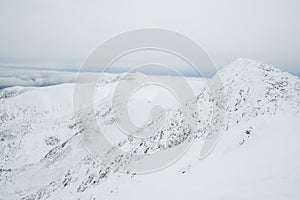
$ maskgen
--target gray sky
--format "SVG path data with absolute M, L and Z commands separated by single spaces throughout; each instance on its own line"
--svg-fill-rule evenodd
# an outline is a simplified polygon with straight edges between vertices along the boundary
M 148 27 L 165 28 L 177 31 L 190 37 L 204 47 L 217 65 L 221 67 L 240 57 L 250 58 L 269 63 L 296 74 L 300 75 L 300 28 L 299 24 L 300 14 L 300 0 L 251 0 L 247 1 L 229 0 L 196 0 L 192 1 L 188 0 L 183 1 L 171 0 L 154 0 L 148 1 L 138 0 L 134 1 L 98 0 L 42 0 L 0 0 L 0 65 L 27 65 L 51 68 L 59 67 L 63 68 L 78 67 L 88 55 L 97 45 L 113 36 L 122 32 L 138 28 Z

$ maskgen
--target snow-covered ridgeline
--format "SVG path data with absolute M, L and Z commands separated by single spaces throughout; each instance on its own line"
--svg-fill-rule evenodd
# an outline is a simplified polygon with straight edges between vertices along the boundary
M 102 198 L 122 188 L 122 181 L 134 185 L 138 179 L 132 174 L 127 175 L 121 174 L 108 166 L 104 166 L 94 161 L 85 150 L 78 136 L 82 128 L 72 113 L 72 100 L 73 84 L 62 84 L 62 85 L 40 88 L 8 88 L 1 91 L 0 142 L 1 155 L 0 169 L 0 183 L 1 187 L 0 194 L 7 199 L 17 199 L 23 197 L 27 199 L 57 199 L 63 196 L 70 199 L 79 198 L 87 199 L 101 195 L 95 190 L 105 188 L 106 193 L 101 194 Z M 225 95 L 222 99 L 211 98 L 202 80 L 190 80 L 191 85 L 197 89 L 198 96 L 188 103 L 196 103 L 200 109 L 198 115 L 197 134 L 190 134 L 196 137 L 196 145 L 205 138 L 207 131 L 211 125 L 209 109 L 204 109 L 213 104 L 223 104 L 225 114 L 222 138 L 216 152 L 229 152 L 233 149 L 240 152 L 255 133 L 260 131 L 261 124 L 271 124 L 273 117 L 288 115 L 294 123 L 294 117 L 299 119 L 300 103 L 300 82 L 299 78 L 268 65 L 248 59 L 239 59 L 218 72 L 224 87 L 220 88 Z M 141 141 L 126 139 L 119 146 L 141 152 L 161 150 L 173 147 L 190 138 L 188 132 L 183 131 L 180 112 L 177 108 L 167 113 L 167 122 L 162 132 L 139 145 Z M 101 97 L 96 105 L 97 117 L 109 128 L 113 115 L 110 105 L 105 97 Z M 184 172 L 191 168 L 191 173 L 197 175 L 196 162 L 187 160 L 180 162 L 175 166 L 184 168 Z M 120 79 L 110 77 L 107 83 L 101 83 L 97 87 L 110 91 Z M 118 162 L 130 162 L 130 156 L 121 159 L 117 158 Z M 192 150 L 187 153 L 193 154 L 196 160 L 199 152 Z M 177 175 L 172 168 L 168 172 L 174 175 L 173 180 Z M 141 76 L 133 76 L 128 82 Z M 283 121 L 281 126 L 286 126 L 287 122 Z M 27 181 L 28 177 L 32 177 L 32 181 Z

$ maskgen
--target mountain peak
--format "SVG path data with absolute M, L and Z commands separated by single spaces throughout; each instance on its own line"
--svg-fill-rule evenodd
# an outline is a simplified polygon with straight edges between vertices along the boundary
M 238 58 L 226 66 L 221 70 L 221 72 L 230 71 L 230 73 L 235 72 L 246 73 L 253 72 L 251 73 L 266 71 L 272 72 L 271 71 L 278 73 L 282 71 L 275 67 L 269 64 L 266 64 L 260 61 L 255 60 L 246 58 Z

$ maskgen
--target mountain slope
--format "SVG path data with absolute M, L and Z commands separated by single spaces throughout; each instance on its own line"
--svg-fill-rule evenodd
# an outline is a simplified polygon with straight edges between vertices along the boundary
M 248 59 L 239 59 L 218 72 L 223 84 L 218 94 L 224 94 L 223 99 L 211 96 L 203 80 L 193 79 L 188 80 L 198 95 L 189 101 L 188 105 L 198 104 L 199 108 L 195 133 L 191 133 L 185 129 L 181 120 L 180 109 L 171 107 L 166 114 L 166 122 L 161 132 L 155 137 L 142 141 L 121 137 L 119 147 L 142 153 L 146 150 L 150 152 L 163 151 L 177 146 L 184 142 L 193 141 L 192 145 L 182 158 L 169 167 L 155 173 L 139 175 L 122 173 L 115 167 L 135 161 L 130 157 L 125 157 L 112 164 L 104 165 L 93 160 L 86 150 L 79 136 L 83 128 L 77 119 L 78 112 L 73 116 L 71 105 L 73 84 L 65 84 L 42 88 L 8 88 L 2 91 L 1 103 L 0 146 L 2 150 L 0 166 L 0 199 L 65 199 L 180 199 L 184 198 L 195 199 L 266 199 L 298 199 L 300 195 L 297 189 L 300 185 L 300 162 L 297 156 L 300 152 L 298 143 L 300 137 L 297 133 L 300 127 L 300 82 L 299 78 L 268 65 Z M 97 118 L 103 127 L 109 131 L 116 131 L 111 123 L 114 118 L 114 114 L 108 101 L 116 84 L 120 81 L 120 77 L 109 76 L 107 80 L 97 86 L 100 94 L 95 107 Z M 218 105 L 217 110 L 225 115 L 218 144 L 209 156 L 202 160 L 200 154 L 201 148 L 209 133 L 208 129 L 213 126 L 209 108 L 213 105 Z M 126 81 L 134 81 L 144 76 L 131 76 Z M 121 105 L 115 112 L 122 112 L 125 106 Z M 89 121 L 88 115 L 84 115 L 79 119 Z M 106 156 L 111 162 L 111 153 Z M 217 76 L 208 81 L 214 82 Z M 90 109 L 82 113 L 91 113 Z M 194 120 L 192 116 L 187 120 Z

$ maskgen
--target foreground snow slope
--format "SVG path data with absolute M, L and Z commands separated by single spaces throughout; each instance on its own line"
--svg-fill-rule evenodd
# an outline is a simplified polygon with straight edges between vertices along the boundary
M 300 116 L 300 82 L 299 78 L 260 62 L 246 59 L 239 59 L 218 72 L 223 82 L 224 99 L 215 99 L 208 95 L 204 79 L 188 79 L 198 96 L 188 104 L 196 104 L 203 109 L 199 110 L 197 132 L 192 135 L 181 131 L 180 116 L 176 107 L 170 101 L 162 102 L 170 105 L 165 126 L 158 138 L 153 138 L 137 148 L 134 141 L 122 138 L 121 148 L 127 148 L 142 152 L 146 151 L 166 150 L 186 141 L 193 141 L 192 145 L 182 158 L 169 167 L 154 173 L 139 175 L 122 173 L 108 165 L 102 165 L 92 159 L 83 146 L 78 136 L 82 128 L 72 111 L 73 84 L 65 84 L 42 88 L 25 88 L 17 87 L 1 90 L 0 111 L 0 199 L 141 199 L 258 199 L 300 199 L 300 175 L 299 144 Z M 117 76 L 110 76 L 103 82 L 99 84 L 95 108 L 99 122 L 109 132 L 117 131 L 111 123 L 114 119 L 108 101 L 115 86 L 123 77 Z M 225 105 L 218 110 L 223 109 L 225 114 L 221 137 L 213 152 L 206 159 L 200 159 L 200 151 L 208 129 L 212 124 L 206 119 L 210 114 L 206 108 L 213 104 Z M 149 105 L 155 104 L 158 98 L 165 95 L 161 92 L 148 88 L 151 97 L 158 97 L 149 100 Z M 132 82 L 144 76 L 138 73 L 126 78 Z M 119 162 L 131 162 L 131 158 L 124 158 Z M 138 110 L 142 110 L 144 106 L 133 111 L 138 114 Z M 125 108 L 121 107 L 116 112 L 120 112 Z M 135 103 L 140 102 L 141 95 Z M 153 145 L 152 140 L 160 146 Z

